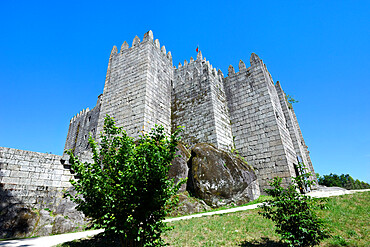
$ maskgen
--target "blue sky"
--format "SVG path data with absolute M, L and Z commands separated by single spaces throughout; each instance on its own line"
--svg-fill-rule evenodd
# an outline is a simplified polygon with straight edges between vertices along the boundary
M 299 101 L 294 107 L 316 171 L 321 174 L 338 173 L 348 173 L 355 178 L 370 182 L 370 65 L 370 1 L 305 1 L 147 1 L 59 1 L 0 1 L 0 85 L 1 89 L 0 106 L 0 146 L 40 152 L 50 152 L 62 155 L 70 119 L 82 109 L 95 106 L 98 94 L 102 94 L 109 55 L 113 44 L 119 47 L 126 40 L 130 45 L 136 34 L 142 39 L 144 33 L 151 29 L 167 51 L 171 51 L 175 65 L 197 55 L 195 49 L 198 44 L 203 54 L 212 65 L 227 74 L 227 68 L 231 63 L 237 70 L 239 60 L 249 63 L 250 54 L 254 52 L 262 58 L 275 81 L 280 80 L 285 91 Z

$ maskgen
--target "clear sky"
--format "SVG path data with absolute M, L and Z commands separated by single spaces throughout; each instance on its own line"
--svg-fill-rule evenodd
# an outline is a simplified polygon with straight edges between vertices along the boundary
M 125 40 L 131 45 L 136 34 L 142 39 L 145 32 L 152 29 L 154 36 L 172 53 L 174 65 L 196 56 L 197 45 L 213 66 L 222 70 L 225 75 L 230 64 L 237 70 L 240 58 L 248 65 L 250 56 L 253 51 L 262 58 L 275 81 L 279 80 L 285 92 L 299 101 L 294 107 L 316 171 L 321 174 L 338 173 L 348 173 L 354 178 L 370 182 L 370 62 L 370 1 L 194 1 L 33 1 L 0 1 L 0 85 L 1 89 L 0 106 L 0 146 L 40 152 L 49 152 L 62 155 L 70 119 L 82 109 L 94 107 L 98 96 L 103 90 L 109 55 L 113 45 L 120 47 Z

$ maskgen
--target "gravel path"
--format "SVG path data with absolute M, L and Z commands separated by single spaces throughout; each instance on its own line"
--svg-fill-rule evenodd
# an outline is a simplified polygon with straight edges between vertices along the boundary
M 103 232 L 103 230 L 93 230 L 82 232 L 72 233 L 50 236 L 34 238 L 23 239 L 13 240 L 0 241 L 0 247 L 48 247 L 56 245 L 61 243 L 70 241 L 86 237 L 95 235 L 99 233 Z M 311 196 L 319 198 L 324 197 L 337 196 L 347 194 L 353 194 L 351 193 L 370 191 L 370 189 L 362 190 L 347 190 L 337 187 L 319 187 L 319 189 L 307 194 Z M 257 208 L 261 203 L 256 204 L 228 209 L 211 212 L 197 214 L 167 219 L 166 218 L 165 222 L 169 222 L 194 218 L 212 215 L 229 213 L 253 209 Z

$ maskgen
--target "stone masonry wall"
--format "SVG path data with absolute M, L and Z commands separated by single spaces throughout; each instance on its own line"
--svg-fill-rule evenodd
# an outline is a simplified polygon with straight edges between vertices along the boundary
M 282 107 L 287 124 L 294 147 L 297 156 L 299 156 L 298 160 L 300 159 L 304 164 L 308 164 L 308 163 L 307 159 L 302 140 L 298 132 L 298 126 L 296 126 L 293 115 L 292 111 L 292 107 L 287 101 L 285 94 L 282 89 L 279 82 L 277 82 L 275 86 L 278 93 L 280 99 L 280 103 Z
M 109 61 L 104 91 L 102 97 L 101 113 L 98 124 L 98 134 L 102 130 L 105 116 L 108 114 L 116 120 L 116 125 L 124 128 L 128 135 L 135 138 L 139 136 L 142 130 L 148 133 L 155 124 L 162 124 L 169 133 L 170 127 L 170 88 L 172 77 L 172 59 L 170 53 L 166 54 L 165 48 L 160 49 L 158 39 L 153 44 L 153 33 L 150 31 L 144 35 L 143 42 L 136 36 L 130 49 L 126 41 L 122 45 L 120 53 L 117 53 L 117 49 L 114 45 Z
M 66 198 L 63 198 L 63 190 L 70 190 L 71 185 L 69 181 L 73 177 L 67 165 L 61 163 L 62 156 L 32 152 L 8 148 L 0 147 L 0 238 L 13 237 L 40 236 L 67 232 L 78 229 L 85 223 L 83 214 L 75 211 L 75 205 Z
M 297 157 L 297 160 L 304 163 L 309 172 L 312 174 L 311 179 L 317 181 L 313 167 L 311 161 L 309 154 L 308 149 L 304 141 L 297 119 L 292 104 L 287 102 L 286 96 L 278 81 L 275 86 L 279 96 L 281 105 L 284 112 L 285 119 L 287 120 L 287 124 Z
M 168 134 L 170 134 L 171 128 L 171 91 L 173 80 L 172 57 L 171 52 L 166 53 L 165 45 L 161 49 L 158 39 L 155 40 L 153 45 L 153 34 L 149 31 L 144 38 L 148 44 L 148 59 L 147 82 L 145 92 L 145 102 L 144 129 L 148 132 L 151 128 L 155 127 L 155 124 L 163 126 Z
M 291 152 L 294 152 L 292 143 L 287 128 L 284 129 L 284 118 L 277 94 L 269 74 L 264 65 L 257 55 L 252 54 L 251 59 L 251 67 L 247 68 L 242 61 L 239 64 L 239 72 L 235 73 L 234 68 L 229 66 L 229 76 L 224 79 L 225 87 L 232 126 L 232 132 L 235 137 L 235 146 L 238 151 L 247 161 L 251 165 L 257 169 L 258 177 L 261 190 L 268 185 L 268 180 L 275 176 L 279 176 L 283 178 L 283 184 L 287 184 L 291 181 L 290 177 L 294 175 L 293 160 L 295 158 Z
M 222 82 L 222 77 L 212 67 L 209 62 L 202 58 L 201 53 L 199 53 L 196 61 L 191 58 L 189 63 L 185 60 L 184 65 L 179 64 L 178 68 L 174 72 L 174 79 L 172 95 L 172 127 L 184 126 L 183 141 L 192 146 L 193 145 L 200 142 L 211 143 L 224 150 L 230 149 L 232 145 L 232 138 L 230 125 L 225 95 Z
M 308 146 L 306 145 L 304 140 L 303 137 L 301 130 L 299 126 L 297 118 L 293 108 L 291 109 L 293 117 L 293 118 L 299 134 L 302 146 L 303 146 L 304 151 L 306 155 L 307 163 L 306 167 L 308 168 L 312 175 L 310 179 L 316 181 L 316 185 L 318 185 L 317 177 L 316 177 L 315 173 L 309 153 L 310 153 L 308 150 Z

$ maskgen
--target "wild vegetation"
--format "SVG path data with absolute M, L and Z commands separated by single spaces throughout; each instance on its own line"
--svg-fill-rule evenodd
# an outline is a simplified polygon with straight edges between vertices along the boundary
M 370 189 L 370 184 L 367 183 L 359 180 L 358 179 L 354 180 L 349 174 L 343 174 L 339 176 L 335 174 L 331 173 L 329 175 L 325 175 L 321 176 L 317 173 L 316 175 L 318 179 L 319 184 L 322 185 L 329 187 L 341 187 L 349 190 L 358 189 Z

